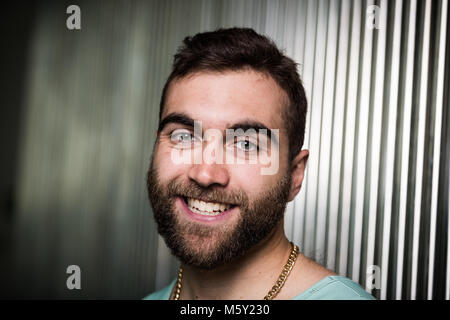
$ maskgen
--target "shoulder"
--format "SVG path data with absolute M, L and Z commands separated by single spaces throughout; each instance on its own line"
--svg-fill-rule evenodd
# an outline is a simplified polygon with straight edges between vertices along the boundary
M 374 299 L 374 297 L 367 293 L 362 286 L 347 277 L 339 275 L 304 255 L 300 255 L 296 271 L 293 276 L 292 287 L 289 295 L 291 299 L 300 300 L 349 300 Z
M 334 275 L 336 276 L 328 276 L 322 279 L 309 288 L 293 299 L 295 300 L 375 300 L 375 298 L 363 289 L 361 285 L 344 276 Z
M 175 283 L 175 278 L 169 285 L 158 291 L 152 293 L 143 298 L 143 300 L 169 300 L 172 290 L 173 287 Z

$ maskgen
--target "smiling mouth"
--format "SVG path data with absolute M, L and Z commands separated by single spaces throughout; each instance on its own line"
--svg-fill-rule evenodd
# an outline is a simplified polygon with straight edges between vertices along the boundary
M 206 216 L 215 216 L 219 215 L 228 210 L 236 206 L 228 204 L 216 202 L 206 202 L 198 199 L 187 197 L 183 197 L 183 199 L 190 210 L 195 213 Z

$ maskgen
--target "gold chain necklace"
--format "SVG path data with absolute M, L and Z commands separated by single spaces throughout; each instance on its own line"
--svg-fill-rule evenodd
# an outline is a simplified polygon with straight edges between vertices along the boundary
M 287 262 L 284 267 L 279 277 L 272 288 L 264 298 L 264 300 L 271 300 L 279 293 L 291 271 L 294 265 L 298 255 L 299 250 L 298 246 L 291 242 L 292 248 L 290 255 Z M 182 286 L 183 268 L 180 266 L 176 285 L 173 297 L 174 300 L 179 300 Z

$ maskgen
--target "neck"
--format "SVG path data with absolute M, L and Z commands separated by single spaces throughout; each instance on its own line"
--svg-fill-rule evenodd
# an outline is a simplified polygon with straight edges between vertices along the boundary
M 272 287 L 279 276 L 288 258 L 291 251 L 291 246 L 284 233 L 283 220 L 281 220 L 278 226 L 262 241 L 251 249 L 243 256 L 228 264 L 212 270 L 205 270 L 186 265 L 182 265 L 183 269 L 183 282 L 180 298 L 191 300 L 195 299 L 204 300 L 210 300 L 217 299 L 221 300 L 242 299 L 260 300 L 265 296 Z

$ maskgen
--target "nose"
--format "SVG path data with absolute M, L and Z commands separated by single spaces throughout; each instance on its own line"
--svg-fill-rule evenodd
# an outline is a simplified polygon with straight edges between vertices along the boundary
M 229 182 L 229 174 L 227 169 L 224 165 L 215 163 L 210 164 L 204 163 L 199 164 L 195 164 L 191 166 L 188 172 L 188 177 L 203 187 L 208 187 L 212 185 L 217 184 L 222 186 L 226 186 Z

